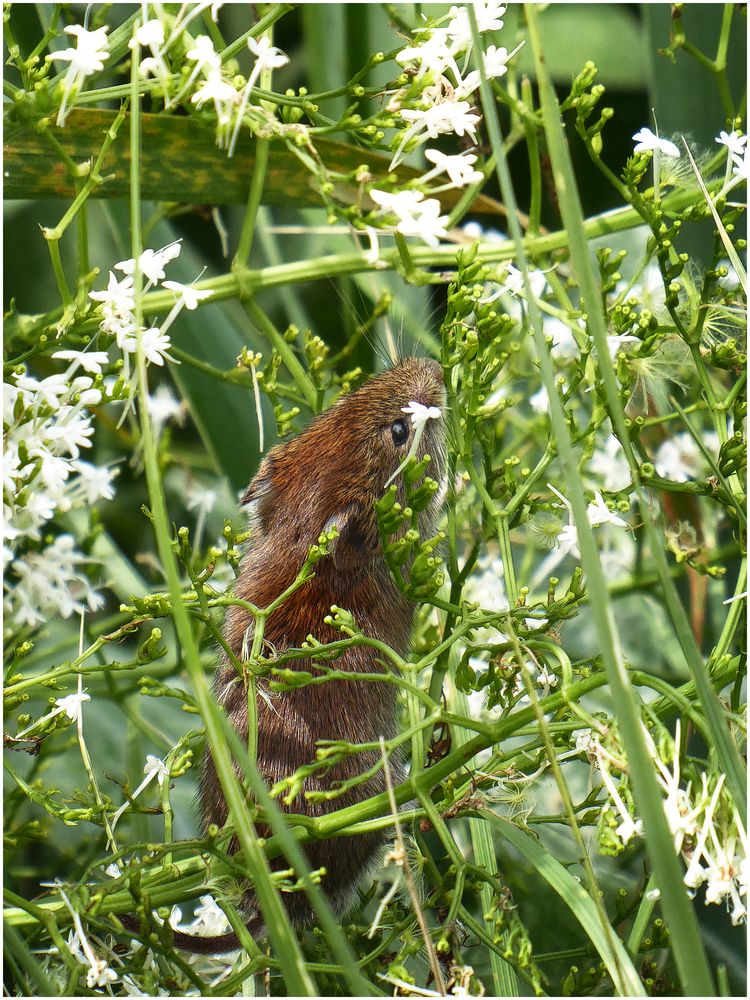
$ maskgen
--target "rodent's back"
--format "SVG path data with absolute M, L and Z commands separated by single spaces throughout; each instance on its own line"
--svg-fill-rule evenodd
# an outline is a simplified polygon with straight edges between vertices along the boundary
M 442 408 L 445 399 L 441 371 L 435 361 L 409 358 L 339 401 L 296 438 L 273 449 L 265 459 L 243 498 L 253 534 L 235 588 L 236 597 L 265 608 L 295 580 L 309 549 L 324 529 L 335 523 L 339 531 L 331 554 L 315 565 L 315 576 L 296 591 L 267 620 L 264 635 L 266 650 L 299 647 L 310 633 L 326 643 L 342 637 L 323 621 L 334 603 L 351 611 L 363 634 L 382 640 L 403 656 L 407 649 L 415 610 L 393 583 L 380 548 L 373 505 L 408 452 L 414 430 L 401 409 L 413 401 Z M 397 731 L 396 686 L 387 683 L 337 680 L 258 698 L 258 768 L 269 786 L 314 760 L 317 740 L 346 740 L 354 744 L 394 738 Z M 306 851 L 311 867 L 328 869 L 323 886 L 336 909 L 343 912 L 357 883 L 381 842 L 380 834 L 311 844 Z M 218 669 L 213 689 L 243 741 L 247 741 L 247 710 L 245 686 L 229 663 Z M 384 790 L 382 770 L 373 777 L 331 800 L 312 804 L 301 794 L 286 808 L 315 816 L 354 803 Z M 335 783 L 358 775 L 377 763 L 376 751 L 352 755 L 329 770 L 306 779 L 302 791 L 329 791 Z M 204 822 L 222 824 L 226 818 L 226 805 L 209 755 L 203 773 L 201 796 Z M 251 640 L 252 614 L 233 604 L 225 620 L 224 637 L 237 657 Z M 442 420 L 431 420 L 426 427 L 416 455 L 431 454 L 430 476 L 443 477 L 444 443 Z M 338 669 L 354 673 L 383 673 L 388 669 L 370 649 L 353 646 L 335 662 Z M 293 923 L 304 924 L 310 916 L 304 895 L 294 892 L 283 897 Z M 433 531 L 441 503 L 437 500 L 421 517 L 423 536 Z M 299 660 L 290 665 L 316 672 L 310 660 Z M 393 758 L 394 779 L 401 779 L 401 764 Z M 402 424 L 407 424 L 408 437 L 400 444 Z

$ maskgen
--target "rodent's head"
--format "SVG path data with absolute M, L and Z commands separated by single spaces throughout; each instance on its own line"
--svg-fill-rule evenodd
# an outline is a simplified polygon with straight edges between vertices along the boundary
M 342 398 L 296 438 L 271 450 L 244 497 L 256 535 L 275 536 L 276 543 L 298 558 L 299 551 L 313 543 L 325 528 L 334 523 L 341 533 L 334 552 L 336 562 L 341 565 L 375 556 L 379 550 L 376 520 L 373 505 L 408 454 L 414 439 L 415 427 L 404 409 L 414 402 L 444 410 L 445 392 L 441 368 L 434 360 L 409 357 Z M 414 457 L 432 456 L 426 474 L 445 486 L 445 425 L 442 417 L 426 421 Z M 420 515 L 420 528 L 424 538 L 433 533 L 445 493 L 442 487 L 427 510 Z M 404 488 L 401 474 L 395 477 L 400 502 L 404 503 Z

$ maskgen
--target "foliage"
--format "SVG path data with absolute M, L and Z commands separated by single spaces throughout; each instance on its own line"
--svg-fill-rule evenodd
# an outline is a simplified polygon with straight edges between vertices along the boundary
M 57 210 L 59 223 L 42 227 L 50 276 L 16 274 L 5 319 L 6 989 L 11 995 L 236 995 L 264 975 L 274 995 L 699 994 L 742 989 L 741 944 L 730 935 L 746 919 L 745 678 L 739 633 L 746 594 L 744 268 L 740 189 L 747 179 L 747 145 L 727 67 L 742 16 L 728 4 L 720 15 L 716 56 L 705 54 L 679 4 L 666 54 L 714 77 L 722 108 L 713 149 L 641 124 L 624 157 L 596 65 L 584 55 L 557 95 L 547 68 L 546 10 L 485 4 L 424 8 L 262 5 L 253 24 L 244 5 L 195 5 L 6 7 L 6 136 L 25 197 L 72 192 L 66 211 L 49 201 L 8 204 L 8 233 Z M 263 641 L 266 620 L 327 560 L 336 531 L 321 534 L 291 587 L 266 608 L 253 607 L 254 639 L 233 661 L 255 706 L 260 680 L 272 692 L 341 680 L 340 654 L 363 644 L 378 649 L 383 671 L 371 681 L 398 687 L 403 728 L 382 746 L 384 766 L 397 745 L 409 751 L 409 778 L 386 794 L 316 817 L 282 814 L 275 802 L 294 799 L 305 776 L 373 747 L 324 740 L 307 767 L 266 789 L 255 765 L 253 726 L 244 748 L 209 692 L 223 621 L 244 546 L 253 542 L 235 501 L 271 440 L 286 439 L 397 353 L 396 324 L 406 352 L 434 354 L 444 369 L 449 448 L 445 523 L 436 537 L 420 538 L 417 515 L 439 489 L 427 462 L 405 462 L 406 505 L 390 486 L 376 503 L 381 542 L 397 586 L 420 607 L 408 657 L 363 633 L 342 596 L 325 620 L 341 638 L 277 652 Z M 313 839 L 381 829 L 393 840 L 378 871 L 340 927 L 327 902 L 325 872 L 310 871 L 301 848 Z M 233 825 L 199 832 L 191 806 L 197 760 L 212 752 Z M 232 925 L 244 949 L 226 957 L 191 956 L 174 947 L 173 930 L 216 935 Z M 269 933 L 268 950 L 249 938 L 237 906 L 245 880 L 253 881 Z M 307 892 L 319 926 L 298 938 L 284 920 L 282 893 Z M 328 46 L 349 17 L 361 46 L 340 56 L 343 84 L 332 78 Z M 598 177 L 619 207 L 585 217 L 581 203 Z M 613 82 L 631 85 L 642 51 L 624 55 Z M 346 299 L 341 330 L 331 323 L 330 284 Z M 306 42 L 290 60 L 291 22 L 301 15 Z M 56 179 L 34 181 L 34 156 L 55 164 Z M 234 215 L 216 208 L 236 199 L 238 175 L 246 205 Z M 510 235 L 493 229 L 500 195 Z M 289 868 L 271 873 L 266 861 L 282 854 Z M 117 921 L 137 912 L 138 934 Z M 184 207 L 206 190 L 203 208 Z

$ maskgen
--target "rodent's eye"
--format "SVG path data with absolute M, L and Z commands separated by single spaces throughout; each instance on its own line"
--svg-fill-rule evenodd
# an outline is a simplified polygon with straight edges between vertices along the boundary
M 391 425 L 391 433 L 394 445 L 400 447 L 405 444 L 409 436 L 409 432 L 407 422 L 403 419 L 398 419 Z

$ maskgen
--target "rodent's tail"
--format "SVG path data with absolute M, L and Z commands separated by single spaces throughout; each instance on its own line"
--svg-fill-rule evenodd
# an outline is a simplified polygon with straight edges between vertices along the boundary
M 208 936 L 193 935 L 178 931 L 174 931 L 173 941 L 176 948 L 198 954 L 218 954 L 239 950 L 242 946 L 234 932 L 230 932 L 222 935 Z M 140 932 L 141 927 L 139 919 L 132 914 L 117 914 L 119 921 L 130 931 L 136 933 Z M 254 917 L 246 925 L 249 932 L 254 938 L 259 936 L 262 929 L 262 922 L 260 918 Z

